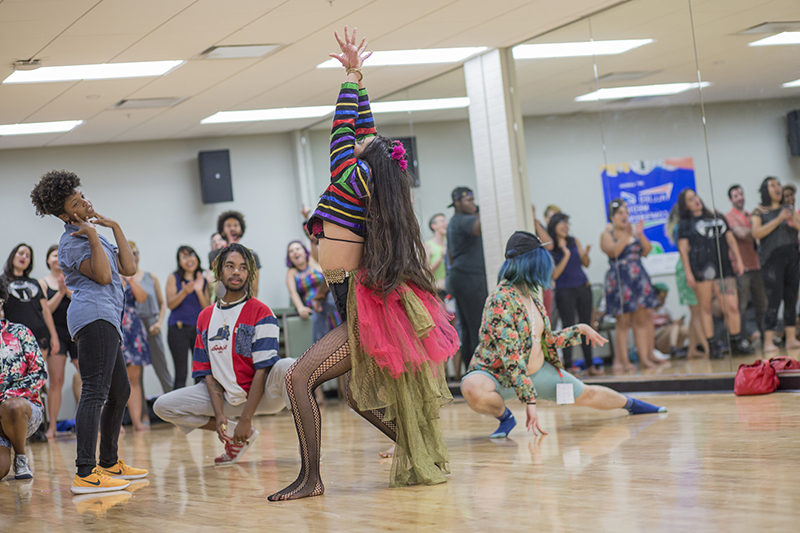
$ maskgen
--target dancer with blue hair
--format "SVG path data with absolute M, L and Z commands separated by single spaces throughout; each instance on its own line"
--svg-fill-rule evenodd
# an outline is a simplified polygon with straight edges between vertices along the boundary
M 604 409 L 624 408 L 631 414 L 664 413 L 667 409 L 625 396 L 606 387 L 585 384 L 564 370 L 556 349 L 580 344 L 582 335 L 595 346 L 602 346 L 608 341 L 586 324 L 578 324 L 553 333 L 540 296 L 541 290 L 549 288 L 553 267 L 552 259 L 537 235 L 518 230 L 508 241 L 505 255 L 506 259 L 499 272 L 497 286 L 487 299 L 479 336 L 480 343 L 461 385 L 462 394 L 471 408 L 478 413 L 496 417 L 501 424 L 490 438 L 505 438 L 517 423 L 504 401 L 515 397 L 527 404 L 526 427 L 536 434 L 548 434 L 539 425 L 536 407 L 537 398 L 556 402 L 559 385 L 564 384 L 562 395 L 574 400 L 575 405 Z

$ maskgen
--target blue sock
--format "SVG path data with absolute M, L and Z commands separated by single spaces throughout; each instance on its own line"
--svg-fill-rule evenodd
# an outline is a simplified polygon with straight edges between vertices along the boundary
M 624 407 L 631 415 L 654 413 L 667 413 L 667 408 L 653 405 L 631 397 L 627 397 L 627 401 Z
M 504 414 L 497 418 L 500 422 L 498 429 L 490 435 L 490 438 L 501 438 L 506 437 L 510 432 L 516 425 L 516 421 L 513 415 L 510 410 L 506 408 Z

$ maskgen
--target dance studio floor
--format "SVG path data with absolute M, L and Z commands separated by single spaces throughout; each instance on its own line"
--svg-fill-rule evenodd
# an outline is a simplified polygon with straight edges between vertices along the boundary
M 646 399 L 669 407 L 670 414 L 629 417 L 621 410 L 605 412 L 543 404 L 540 408 L 543 427 L 551 434 L 537 439 L 523 430 L 524 410 L 516 402 L 509 404 L 520 423 L 508 439 L 493 442 L 486 437 L 496 422 L 472 413 L 463 401 L 448 406 L 441 411 L 452 459 L 448 484 L 387 489 L 390 461 L 378 459 L 377 452 L 387 447 L 388 440 L 338 402 L 329 401 L 323 409 L 323 471 L 327 494 L 322 497 L 272 504 L 265 497 L 294 479 L 299 469 L 297 440 L 289 414 L 256 419 L 261 436 L 238 465 L 225 468 L 210 466 L 222 447 L 212 433 L 198 431 L 187 437 L 163 424 L 144 434 L 127 433 L 122 439 L 120 456 L 134 465 L 151 469 L 150 476 L 124 493 L 102 497 L 73 497 L 69 491 L 75 454 L 74 436 L 29 446 L 36 478 L 31 482 L 0 481 L 0 532 L 111 532 L 236 531 L 368 531 L 389 530 L 466 531 L 536 530 L 550 532 L 573 531 L 797 531 L 800 514 L 800 393 L 776 393 L 768 396 L 737 398 L 731 394 L 651 396 Z

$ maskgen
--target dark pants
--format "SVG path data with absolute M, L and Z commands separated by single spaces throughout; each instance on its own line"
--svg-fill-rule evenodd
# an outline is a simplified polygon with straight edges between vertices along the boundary
M 183 324 L 181 328 L 177 325 L 170 325 L 168 328 L 168 334 L 167 338 L 174 365 L 175 376 L 173 391 L 186 386 L 187 372 L 189 357 L 193 352 L 197 334 L 195 327 Z
M 744 321 L 745 312 L 747 308 L 750 297 L 752 297 L 755 313 L 757 327 L 761 330 L 763 328 L 765 316 L 768 305 L 767 297 L 763 280 L 761 270 L 755 270 L 746 272 L 737 278 L 737 284 L 740 315 Z M 742 329 L 744 332 L 744 325 Z
M 447 285 L 448 291 L 455 299 L 461 334 L 461 358 L 464 371 L 468 367 L 475 350 L 479 343 L 479 332 L 482 316 L 488 293 L 486 276 L 482 274 L 469 274 L 451 270 L 447 278 Z
M 776 328 L 778 308 L 782 300 L 784 304 L 784 327 L 794 327 L 796 319 L 796 306 L 798 295 L 798 288 L 800 284 L 800 252 L 794 247 L 781 247 L 774 251 L 762 265 L 761 271 L 768 302 L 764 323 L 764 330 L 772 331 Z
M 591 324 L 593 301 L 590 285 L 585 285 L 580 287 L 568 288 L 555 288 L 555 300 L 563 329 L 581 322 L 582 323 Z M 590 343 L 584 340 L 582 345 L 583 356 L 588 370 L 592 365 L 592 348 Z M 572 346 L 562 348 L 564 365 L 568 371 L 572 366 Z
M 130 392 L 130 387 L 124 358 L 122 353 L 120 336 L 112 324 L 103 320 L 97 320 L 82 328 L 76 335 L 80 373 L 82 381 L 82 388 L 76 418 L 77 453 L 76 466 L 81 470 L 85 468 L 93 468 L 96 464 L 95 456 L 97 444 L 98 426 L 100 430 L 100 447 L 99 464 L 103 467 L 110 467 L 118 463 L 117 446 L 123 415 Z

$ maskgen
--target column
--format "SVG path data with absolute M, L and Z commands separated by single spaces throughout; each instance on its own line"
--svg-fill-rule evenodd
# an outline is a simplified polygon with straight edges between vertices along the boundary
M 467 93 L 470 99 L 469 116 L 477 183 L 477 195 L 479 203 L 487 279 L 490 290 L 495 286 L 497 273 L 504 259 L 505 243 L 516 230 L 524 230 L 535 232 L 531 206 L 521 111 L 516 91 L 515 67 L 511 48 L 492 50 L 466 62 L 464 66 Z

